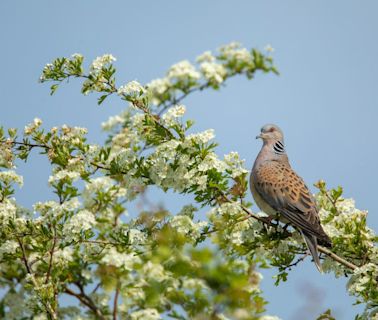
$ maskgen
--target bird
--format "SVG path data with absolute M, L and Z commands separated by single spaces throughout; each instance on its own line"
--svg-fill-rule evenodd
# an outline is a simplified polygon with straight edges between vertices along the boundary
M 322 273 L 322 269 L 317 248 L 318 243 L 328 247 L 332 246 L 331 240 L 324 230 L 321 224 L 316 203 L 314 198 L 303 180 L 291 167 L 285 148 L 283 132 L 276 124 L 266 124 L 261 128 L 261 132 L 255 139 L 262 139 L 263 143 L 262 147 L 255 160 L 250 176 L 250 189 L 255 202 L 260 209 L 268 215 L 270 220 L 277 219 L 282 222 L 290 225 L 299 230 L 303 237 L 318 270 Z

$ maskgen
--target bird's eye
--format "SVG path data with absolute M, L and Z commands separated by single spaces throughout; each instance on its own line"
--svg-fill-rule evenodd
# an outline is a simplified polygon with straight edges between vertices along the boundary
M 274 127 L 270 127 L 272 128 L 269 128 L 268 132 L 274 132 L 276 129 Z

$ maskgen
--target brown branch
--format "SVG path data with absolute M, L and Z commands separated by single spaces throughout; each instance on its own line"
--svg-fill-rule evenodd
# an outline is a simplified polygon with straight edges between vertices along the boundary
M 327 255 L 334 260 L 346 267 L 352 270 L 354 270 L 359 267 L 353 264 L 354 263 L 349 262 L 331 251 L 319 245 L 318 246 L 318 250 L 323 253 Z M 273 226 L 274 228 L 274 224 L 272 222 L 265 218 L 260 217 L 253 213 L 248 209 L 242 206 L 241 205 L 242 210 L 255 219 L 259 220 L 260 221 L 269 226 Z M 231 202 L 230 200 L 227 201 Z
M 308 256 L 308 253 L 305 254 L 301 257 L 295 261 L 295 262 L 286 266 L 285 266 L 284 270 L 289 269 L 293 268 L 292 267 L 296 266 Z
M 29 265 L 26 253 L 25 248 L 23 244 L 23 243 L 20 238 L 17 237 L 17 240 L 21 249 L 22 253 L 22 259 L 28 274 L 32 274 L 31 269 Z
M 359 267 L 353 264 L 354 263 L 349 262 L 326 248 L 318 245 L 318 250 L 331 258 L 339 263 L 352 270 L 354 270 Z
M 14 145 L 21 145 L 29 147 L 31 149 L 36 147 L 38 148 L 51 149 L 51 147 L 47 145 L 43 144 L 35 144 L 23 142 L 13 141 L 11 143 Z
M 114 299 L 113 308 L 113 320 L 117 320 L 117 314 L 118 310 L 117 309 L 118 305 L 118 301 L 120 290 L 120 285 L 119 281 L 117 281 L 117 285 Z
M 48 270 L 46 275 L 45 284 L 47 284 L 49 280 L 51 274 L 53 262 L 54 251 L 57 243 L 56 228 L 55 224 L 54 226 L 54 234 L 53 243 L 50 252 L 50 256 Z
M 81 303 L 89 308 L 95 315 L 98 319 L 104 320 L 106 319 L 99 308 L 98 308 L 90 297 L 86 295 L 81 285 L 80 287 L 79 285 L 80 293 L 75 292 L 69 288 L 67 287 L 64 288 L 64 293 L 65 293 L 74 297 L 78 299 Z
M 35 279 L 30 266 L 29 265 L 27 256 L 26 251 L 24 245 L 22 241 L 19 237 L 16 237 L 22 252 L 22 259 L 23 261 L 28 274 L 31 276 L 32 281 L 35 291 L 37 291 L 37 295 L 39 296 L 38 291 L 38 285 Z M 55 311 L 52 307 L 50 303 L 47 301 L 46 302 L 41 299 L 40 300 L 41 302 L 44 306 L 51 319 L 55 320 L 57 319 L 57 315 Z

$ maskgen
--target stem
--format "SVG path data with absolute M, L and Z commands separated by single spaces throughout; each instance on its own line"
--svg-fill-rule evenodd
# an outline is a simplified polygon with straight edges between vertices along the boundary
M 38 288 L 38 283 L 37 283 L 30 267 L 29 264 L 26 252 L 24 245 L 22 241 L 19 237 L 16 237 L 22 252 L 22 259 L 23 261 L 28 274 L 31 276 L 31 280 L 38 297 L 39 297 Z M 51 319 L 56 320 L 58 319 L 57 316 L 56 312 L 48 301 L 44 301 L 40 298 L 41 303 L 43 304 L 47 312 Z
M 119 281 L 117 281 L 117 285 L 114 299 L 113 310 L 113 320 L 117 320 L 117 314 L 118 310 L 117 310 L 119 294 L 120 292 L 120 285 Z
M 359 267 L 357 266 L 352 263 L 351 263 L 337 255 L 328 249 L 318 245 L 318 250 L 331 258 L 339 263 L 352 270 L 354 270 Z
M 52 247 L 50 251 L 50 256 L 48 269 L 45 281 L 45 285 L 46 284 L 50 281 L 49 280 L 51 274 L 53 262 L 53 258 L 54 252 L 57 242 L 56 230 L 56 226 L 54 226 L 54 235 Z
M 106 319 L 99 308 L 98 308 L 90 297 L 86 295 L 82 286 L 77 284 L 76 284 L 79 288 L 81 293 L 77 293 L 67 287 L 64 288 L 64 293 L 76 297 L 82 304 L 86 306 L 95 314 L 97 318 L 101 320 L 105 320 Z

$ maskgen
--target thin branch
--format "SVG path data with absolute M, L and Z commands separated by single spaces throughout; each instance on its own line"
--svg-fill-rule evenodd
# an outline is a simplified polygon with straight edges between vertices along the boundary
M 35 144 L 23 142 L 13 141 L 10 142 L 14 145 L 21 145 L 29 147 L 31 149 L 36 147 L 38 148 L 51 149 L 51 147 L 47 145 L 43 144 Z
M 336 261 L 348 268 L 352 270 L 354 270 L 359 267 L 350 262 L 342 258 L 328 249 L 324 247 L 318 245 L 318 250 L 331 258 Z
M 285 266 L 284 270 L 289 269 L 293 268 L 292 267 L 296 266 L 308 256 L 308 253 L 305 254 L 301 257 L 295 261 L 295 262 L 286 266 Z
M 106 319 L 99 308 L 98 308 L 90 297 L 86 295 L 82 287 L 83 286 L 79 287 L 81 293 L 77 293 L 67 287 L 64 288 L 64 293 L 73 296 L 79 300 L 82 304 L 86 306 L 95 314 L 98 319 L 104 320 Z
M 51 274 L 53 262 L 54 251 L 57 243 L 56 228 L 55 224 L 54 227 L 54 234 L 53 243 L 50 252 L 50 256 L 48 270 L 46 276 L 45 283 L 46 285 L 49 281 L 50 276 Z
M 23 261 L 28 274 L 32 277 L 31 278 L 34 288 L 37 292 L 38 285 L 35 279 L 30 266 L 28 260 L 25 248 L 23 243 L 21 239 L 17 237 L 16 237 L 22 252 L 22 259 Z M 48 301 L 43 301 L 43 299 L 39 299 L 44 306 L 51 319 L 55 320 L 57 319 L 57 315 L 51 305 Z M 37 294 L 39 296 L 38 291 Z
M 23 244 L 23 243 L 20 238 L 17 237 L 17 240 L 21 249 L 22 253 L 22 259 L 23 261 L 28 274 L 32 274 L 31 269 L 29 265 L 26 253 L 25 248 Z
M 114 299 L 113 308 L 113 320 L 117 320 L 117 315 L 118 311 L 117 309 L 118 305 L 118 301 L 120 290 L 120 285 L 119 281 L 117 281 L 117 285 Z

